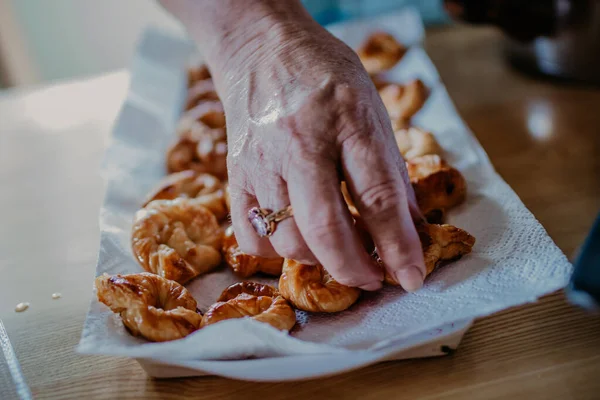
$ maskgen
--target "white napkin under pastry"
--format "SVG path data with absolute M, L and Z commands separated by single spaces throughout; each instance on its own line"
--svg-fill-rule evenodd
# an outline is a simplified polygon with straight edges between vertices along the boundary
M 184 365 L 191 360 L 232 359 L 329 353 L 363 352 L 383 348 L 388 344 L 452 322 L 469 320 L 528 302 L 565 286 L 571 273 L 571 265 L 543 228 L 510 188 L 494 170 L 485 153 L 457 113 L 432 63 L 419 43 L 423 27 L 412 12 L 403 12 L 368 21 L 346 22 L 329 29 L 355 48 L 367 35 L 365 27 L 372 31 L 382 29 L 394 34 L 402 41 L 413 45 L 398 65 L 385 76 L 392 81 L 402 82 L 419 77 L 431 90 L 431 96 L 413 121 L 416 125 L 433 132 L 444 150 L 446 160 L 462 172 L 469 184 L 466 203 L 449 212 L 446 222 L 470 232 L 477 240 L 472 253 L 434 272 L 418 292 L 409 294 L 397 287 L 387 287 L 377 293 L 367 293 L 350 309 L 337 314 L 315 314 L 298 312 L 298 324 L 289 335 L 248 319 L 231 320 L 204 328 L 179 341 L 164 343 L 152 343 L 130 336 L 116 315 L 93 297 L 78 350 L 84 353 L 108 354 L 166 361 L 174 365 Z M 190 44 L 155 31 L 149 31 L 140 45 L 133 67 L 130 92 L 116 125 L 111 143 L 106 153 L 104 174 L 108 182 L 105 200 L 100 216 L 102 231 L 97 273 L 123 274 L 143 271 L 131 253 L 130 230 L 133 216 L 142 203 L 147 193 L 164 175 L 164 151 L 174 138 L 174 130 L 185 96 L 185 67 L 192 48 Z M 198 302 L 198 306 L 203 312 L 213 303 L 225 287 L 239 280 L 225 267 L 195 279 L 186 285 Z M 277 279 L 257 278 L 261 282 L 276 284 Z

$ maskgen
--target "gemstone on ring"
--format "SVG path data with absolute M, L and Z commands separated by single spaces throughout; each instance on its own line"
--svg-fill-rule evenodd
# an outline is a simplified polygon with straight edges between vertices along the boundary
M 252 207 L 248 212 L 248 220 L 251 224 L 253 228 L 259 236 L 264 237 L 269 236 L 272 230 L 270 221 L 267 219 L 267 215 L 261 209 L 257 207 Z

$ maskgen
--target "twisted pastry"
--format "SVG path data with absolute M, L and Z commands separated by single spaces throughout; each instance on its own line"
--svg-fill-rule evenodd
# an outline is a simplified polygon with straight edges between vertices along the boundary
M 406 47 L 397 41 L 393 36 L 388 33 L 382 32 L 377 32 L 368 37 L 367 39 L 358 50 L 357 53 L 366 71 L 371 75 L 379 73 L 390 69 L 397 64 L 407 51 Z
M 178 140 L 168 149 L 166 159 L 167 169 L 169 173 L 179 172 L 185 170 L 209 173 L 221 179 L 227 179 L 226 157 L 227 153 L 225 118 L 222 103 L 213 101 L 207 101 L 200 104 L 183 115 L 178 128 L 179 134 Z
M 136 214 L 132 230 L 132 249 L 138 261 L 144 269 L 148 271 L 183 284 L 198 275 L 210 271 L 221 263 L 221 255 L 219 251 L 222 239 L 222 231 L 214 215 L 206 208 L 187 199 L 179 198 L 174 200 L 156 200 L 150 203 Z
M 212 78 L 211 77 L 211 74 L 208 68 L 205 64 L 201 64 L 201 65 L 189 68 L 188 69 L 188 88 L 191 88 L 196 82 Z
M 272 286 L 250 281 L 243 281 L 231 285 L 225 289 L 223 291 L 217 301 L 218 302 L 225 302 L 233 299 L 242 294 L 246 294 L 258 297 L 264 296 L 265 297 L 276 297 L 280 295 L 277 289 Z
M 218 221 L 224 220 L 227 216 L 229 212 L 224 185 L 219 179 L 209 174 L 201 173 L 191 170 L 187 170 L 171 174 L 164 178 L 151 192 L 144 205 L 145 206 L 152 201 L 157 200 L 172 200 L 176 198 L 192 198 L 194 203 L 202 205 L 209 209 L 216 217 Z
M 196 301 L 184 287 L 177 283 L 153 274 L 145 273 L 109 276 L 105 274 L 94 279 L 98 300 L 106 305 L 114 312 L 120 314 L 123 324 L 135 336 L 140 336 L 152 341 L 159 342 L 180 339 L 200 328 L 202 317 L 196 310 Z
M 389 84 L 380 89 L 379 93 L 391 120 L 395 130 L 403 128 L 407 125 L 409 120 L 421 109 L 428 97 L 428 90 L 420 79 L 415 79 L 404 85 L 396 84 Z
M 334 280 L 328 272 L 320 265 L 312 265 L 302 264 L 293 260 L 285 259 L 283 266 L 283 270 L 279 282 L 279 289 L 283 297 L 291 302 L 296 308 L 306 311 L 332 313 L 342 311 L 348 308 L 357 301 L 361 291 L 357 288 L 348 287 L 341 284 Z
M 219 101 L 219 98 L 217 94 L 215 89 L 214 82 L 210 79 L 204 79 L 196 82 L 189 88 L 188 93 L 186 105 L 186 110 L 190 110 L 197 106 L 201 103 L 207 101 Z
M 288 302 L 282 297 L 276 289 L 270 286 L 251 282 L 242 282 L 233 285 L 225 289 L 221 295 L 217 303 L 213 304 L 205 314 L 202 320 L 201 326 L 205 326 L 216 323 L 223 320 L 235 318 L 250 317 L 257 321 L 269 324 L 277 329 L 289 331 L 296 324 L 296 318 L 295 313 Z
M 443 151 L 432 133 L 416 127 L 410 127 L 397 130 L 394 133 L 397 145 L 403 157 L 407 160 L 426 155 L 435 154 L 440 155 Z
M 278 276 L 281 275 L 283 262 L 283 258 L 275 258 L 273 259 L 249 255 L 242 252 L 239 248 L 232 226 L 229 226 L 226 230 L 224 235 L 223 242 L 222 251 L 225 263 L 241 278 L 246 278 L 260 272 L 270 275 Z
M 417 230 L 422 246 L 426 270 L 426 276 L 430 275 L 441 263 L 452 261 L 470 253 L 475 243 L 476 239 L 467 232 L 454 226 L 446 224 L 442 225 L 422 223 L 417 225 Z M 391 285 L 399 285 L 392 276 L 386 272 L 384 281 Z
M 438 155 L 427 155 L 408 160 L 406 164 L 410 180 L 414 190 L 419 208 L 429 222 L 439 222 L 446 210 L 456 206 L 464 201 L 466 197 L 466 181 L 460 172 L 456 169 L 451 167 Z

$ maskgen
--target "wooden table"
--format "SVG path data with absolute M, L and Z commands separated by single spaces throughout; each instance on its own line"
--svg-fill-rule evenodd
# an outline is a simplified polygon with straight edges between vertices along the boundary
M 74 351 L 92 292 L 92 282 L 99 239 L 97 217 L 104 189 L 98 170 L 105 141 L 126 90 L 127 74 L 118 73 L 103 77 L 39 90 L 0 94 L 0 314 L 16 353 L 26 382 L 36 398 L 196 398 L 369 398 L 480 399 L 512 398 L 533 399 L 600 399 L 600 320 L 566 303 L 562 293 L 551 294 L 539 302 L 479 320 L 465 337 L 457 353 L 441 358 L 385 363 L 348 374 L 316 381 L 277 384 L 238 382 L 215 377 L 161 381 L 149 379 L 134 360 L 75 355 Z M 600 206 L 600 91 L 583 88 L 562 87 L 530 79 L 513 71 L 505 65 L 499 52 L 500 36 L 493 30 L 460 27 L 429 32 L 426 46 L 460 112 L 488 153 L 497 170 L 516 191 L 567 255 L 572 255 L 585 236 Z M 6 364 L 0 364 L 0 399 L 10 399 L 15 395 Z M 32 306 L 25 313 L 14 313 L 14 305 L 27 300 Z M 50 299 L 53 292 L 63 293 L 59 300 Z

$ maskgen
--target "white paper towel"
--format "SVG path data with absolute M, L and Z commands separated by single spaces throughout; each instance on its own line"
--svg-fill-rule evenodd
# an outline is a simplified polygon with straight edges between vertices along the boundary
M 419 44 L 423 30 L 417 14 L 407 11 L 367 21 L 349 22 L 330 27 L 333 33 L 355 48 L 372 31 L 381 29 L 394 33 L 402 42 L 414 45 L 397 66 L 386 75 L 390 80 L 400 82 L 419 77 L 432 89 L 431 96 L 414 120 L 415 124 L 433 132 L 446 152 L 445 158 L 463 173 L 468 183 L 467 202 L 449 213 L 447 221 L 473 234 L 477 240 L 472 254 L 433 273 L 421 291 L 409 294 L 396 287 L 387 287 L 377 293 L 365 293 L 358 303 L 345 312 L 331 315 L 298 312 L 298 326 L 288 335 L 249 319 L 231 320 L 204 328 L 182 340 L 166 343 L 149 343 L 126 332 L 117 316 L 93 297 L 78 350 L 84 353 L 100 353 L 166 361 L 181 366 L 202 360 L 284 356 L 331 353 L 368 358 L 393 344 L 395 349 L 415 344 L 415 336 L 427 340 L 446 333 L 453 321 L 465 321 L 534 300 L 540 296 L 565 286 L 572 269 L 566 258 L 508 185 L 496 174 L 485 153 L 458 115 L 431 61 Z M 101 238 L 97 275 L 142 272 L 130 249 L 130 229 L 133 216 L 148 192 L 164 174 L 164 156 L 166 147 L 174 140 L 174 127 L 182 108 L 186 85 L 185 67 L 192 50 L 191 44 L 150 29 L 140 44 L 133 67 L 130 91 L 114 129 L 114 134 L 106 155 L 103 172 L 108 182 L 105 202 L 100 214 Z M 228 269 L 223 268 L 193 280 L 187 286 L 203 311 L 213 303 L 224 288 L 237 280 Z M 262 282 L 276 284 L 276 280 L 256 279 Z

